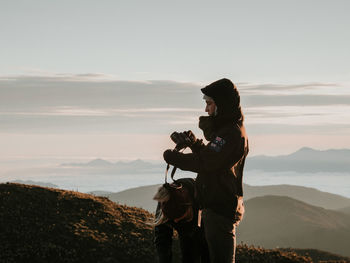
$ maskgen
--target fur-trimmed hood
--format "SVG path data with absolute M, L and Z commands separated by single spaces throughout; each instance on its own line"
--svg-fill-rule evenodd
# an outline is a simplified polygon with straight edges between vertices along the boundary
M 219 80 L 218 80 L 201 89 L 202 93 L 212 98 L 217 106 L 217 116 L 214 117 L 215 126 L 220 126 L 228 122 L 232 122 L 242 124 L 244 118 L 241 110 L 240 103 L 240 96 L 237 87 L 228 79 L 224 78 Z

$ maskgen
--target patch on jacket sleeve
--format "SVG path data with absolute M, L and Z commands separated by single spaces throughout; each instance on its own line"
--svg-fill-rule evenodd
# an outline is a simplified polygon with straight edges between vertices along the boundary
M 226 142 L 225 140 L 220 137 L 217 136 L 209 145 L 209 148 L 217 152 L 219 152 L 223 149 L 222 148 Z

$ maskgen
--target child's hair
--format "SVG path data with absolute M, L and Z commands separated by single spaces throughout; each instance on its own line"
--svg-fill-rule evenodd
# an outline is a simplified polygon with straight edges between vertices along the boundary
M 153 198 L 153 200 L 155 200 L 161 203 L 163 202 L 167 202 L 170 198 L 170 193 L 168 189 L 164 187 L 164 185 L 160 187 L 159 187 L 157 192 Z
M 175 223 L 181 220 L 191 221 L 193 218 L 193 204 L 192 199 L 188 190 L 180 183 L 175 182 L 171 184 L 167 183 L 161 186 L 153 198 L 154 200 L 158 201 L 158 207 L 156 213 L 155 219 L 153 225 L 157 226 L 166 222 L 169 220 L 174 220 Z
M 157 192 L 153 198 L 153 200 L 155 200 L 159 202 L 159 203 L 166 202 L 170 199 L 170 193 L 168 189 L 167 190 L 164 186 L 160 186 L 162 187 L 159 187 Z M 164 215 L 162 211 L 162 209 L 157 209 L 157 210 L 154 221 L 152 224 L 152 225 L 157 226 L 162 224 L 168 221 L 168 220 Z

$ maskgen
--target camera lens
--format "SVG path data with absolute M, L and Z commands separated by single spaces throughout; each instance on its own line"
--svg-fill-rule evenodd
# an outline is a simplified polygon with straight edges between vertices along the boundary
M 180 136 L 178 132 L 173 132 L 170 136 L 170 137 L 175 144 L 177 144 L 181 141 L 179 139 Z

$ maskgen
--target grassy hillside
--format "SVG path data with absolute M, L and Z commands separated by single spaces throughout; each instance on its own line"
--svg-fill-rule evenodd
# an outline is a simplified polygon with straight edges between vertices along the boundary
M 130 262 L 154 262 L 154 252 L 152 240 L 152 228 L 144 223 L 153 216 L 144 210 L 118 205 L 105 198 L 75 192 L 17 184 L 0 184 L 0 254 L 2 258 L 1 262 Z
M 152 241 L 153 237 L 152 227 L 145 224 L 153 215 L 144 210 L 116 204 L 106 198 L 75 192 L 49 188 L 9 183 L 0 185 L 0 262 L 114 262 L 118 263 L 129 262 L 155 262 L 155 253 Z M 270 250 L 251 246 L 241 245 L 237 247 L 237 262 L 251 263 L 255 262 L 282 263 L 311 263 L 310 257 L 303 255 L 299 255 L 293 251 Z M 180 262 L 178 253 L 175 253 L 175 263 Z M 175 251 L 178 251 L 178 245 L 175 241 Z
M 334 262 L 341 263 L 346 263 L 350 262 L 350 260 L 348 257 L 344 257 L 331 253 L 314 249 L 305 249 L 285 248 L 280 248 L 279 251 L 289 252 L 293 252 L 299 255 L 303 256 L 307 256 L 311 258 L 312 258 L 313 262 L 331 262 L 336 263 Z
M 251 199 L 246 202 L 246 212 L 245 217 L 238 229 L 238 236 L 241 241 L 270 248 L 279 247 L 314 248 L 331 252 L 345 256 L 350 256 L 349 243 L 350 245 L 350 216 L 342 213 L 325 209 L 307 204 L 288 197 L 276 196 L 265 196 Z

